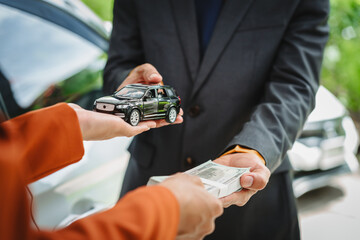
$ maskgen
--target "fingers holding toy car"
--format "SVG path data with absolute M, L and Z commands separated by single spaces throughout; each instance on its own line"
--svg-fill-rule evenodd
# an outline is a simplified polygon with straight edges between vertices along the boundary
M 159 127 L 155 121 L 148 121 L 142 122 L 137 126 L 132 126 L 130 125 L 120 118 L 113 115 L 99 113 L 91 111 L 86 110 L 75 104 L 70 103 L 69 106 L 73 108 L 76 113 L 78 118 L 81 131 L 83 136 L 83 140 L 103 140 L 121 136 L 131 137 L 153 128 Z
M 265 165 L 263 161 L 260 157 L 253 153 L 233 153 L 221 157 L 213 161 L 223 165 L 234 167 L 242 168 L 246 168 L 250 167 L 250 172 L 243 175 L 240 179 L 240 183 L 243 188 L 240 192 L 236 192 L 229 195 L 220 199 L 222 202 L 224 207 L 228 207 L 232 205 L 243 206 L 247 203 L 252 196 L 258 191 L 263 189 L 267 184 L 270 177 L 270 171 Z
M 161 84 L 162 80 L 162 76 L 159 73 L 154 66 L 148 63 L 146 63 L 136 67 L 132 70 L 128 76 L 118 88 L 117 91 L 130 84 L 139 84 L 152 85 Z
M 155 120 L 157 128 L 170 124 L 176 124 L 184 122 L 182 118 L 183 113 L 181 109 L 181 100 L 174 88 L 163 84 L 162 77 L 153 65 L 147 63 L 138 66 L 133 69 L 114 94 L 97 99 L 94 103 L 93 110 L 102 113 L 106 113 L 115 115 L 123 119 L 131 125 L 136 127 L 140 121 L 151 120 Z
M 104 140 L 112 138 L 121 136 L 130 137 L 137 135 L 152 128 L 157 128 L 165 126 L 171 124 L 164 120 L 150 120 L 141 122 L 136 126 L 132 126 L 130 125 L 122 119 L 114 115 L 107 114 L 103 114 L 91 111 L 86 110 L 75 104 L 69 102 L 69 106 L 73 108 L 75 111 L 79 120 L 80 127 L 84 140 Z M 183 122 L 183 111 L 181 108 L 173 124 L 179 124 Z

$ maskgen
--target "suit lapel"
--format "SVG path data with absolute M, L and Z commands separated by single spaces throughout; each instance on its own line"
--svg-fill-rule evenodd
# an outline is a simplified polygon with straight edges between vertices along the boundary
M 197 25 L 196 14 L 195 9 L 194 0 L 171 0 L 173 11 L 174 16 L 177 29 L 183 50 L 190 73 L 192 79 L 194 82 L 197 75 L 200 55 Z
M 193 89 L 192 96 L 194 96 L 204 83 L 215 64 L 229 41 L 232 37 L 237 27 L 240 23 L 244 17 L 250 6 L 253 0 L 226 0 L 217 22 L 210 41 L 201 64 L 195 84 Z

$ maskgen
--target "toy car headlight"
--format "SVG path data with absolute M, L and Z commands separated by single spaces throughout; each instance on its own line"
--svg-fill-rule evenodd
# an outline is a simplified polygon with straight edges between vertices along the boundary
M 117 105 L 116 108 L 119 109 L 123 109 L 128 107 L 128 105 Z

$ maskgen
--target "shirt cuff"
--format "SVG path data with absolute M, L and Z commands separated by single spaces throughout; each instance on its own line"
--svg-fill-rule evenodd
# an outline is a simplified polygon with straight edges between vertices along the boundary
M 232 149 L 231 149 L 220 156 L 224 156 L 232 153 L 252 153 L 256 154 L 263 162 L 265 166 L 266 164 L 266 162 L 260 153 L 255 150 L 241 147 L 242 146 L 237 145 Z

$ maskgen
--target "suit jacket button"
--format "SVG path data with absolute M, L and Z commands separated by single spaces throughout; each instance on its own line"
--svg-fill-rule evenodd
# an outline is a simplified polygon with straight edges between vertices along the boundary
M 192 117 L 197 117 L 199 115 L 200 111 L 201 110 L 199 105 L 195 105 L 191 107 L 190 107 L 188 111 L 189 116 Z
M 194 161 L 191 157 L 187 157 L 185 160 L 185 166 L 189 168 L 194 166 Z

